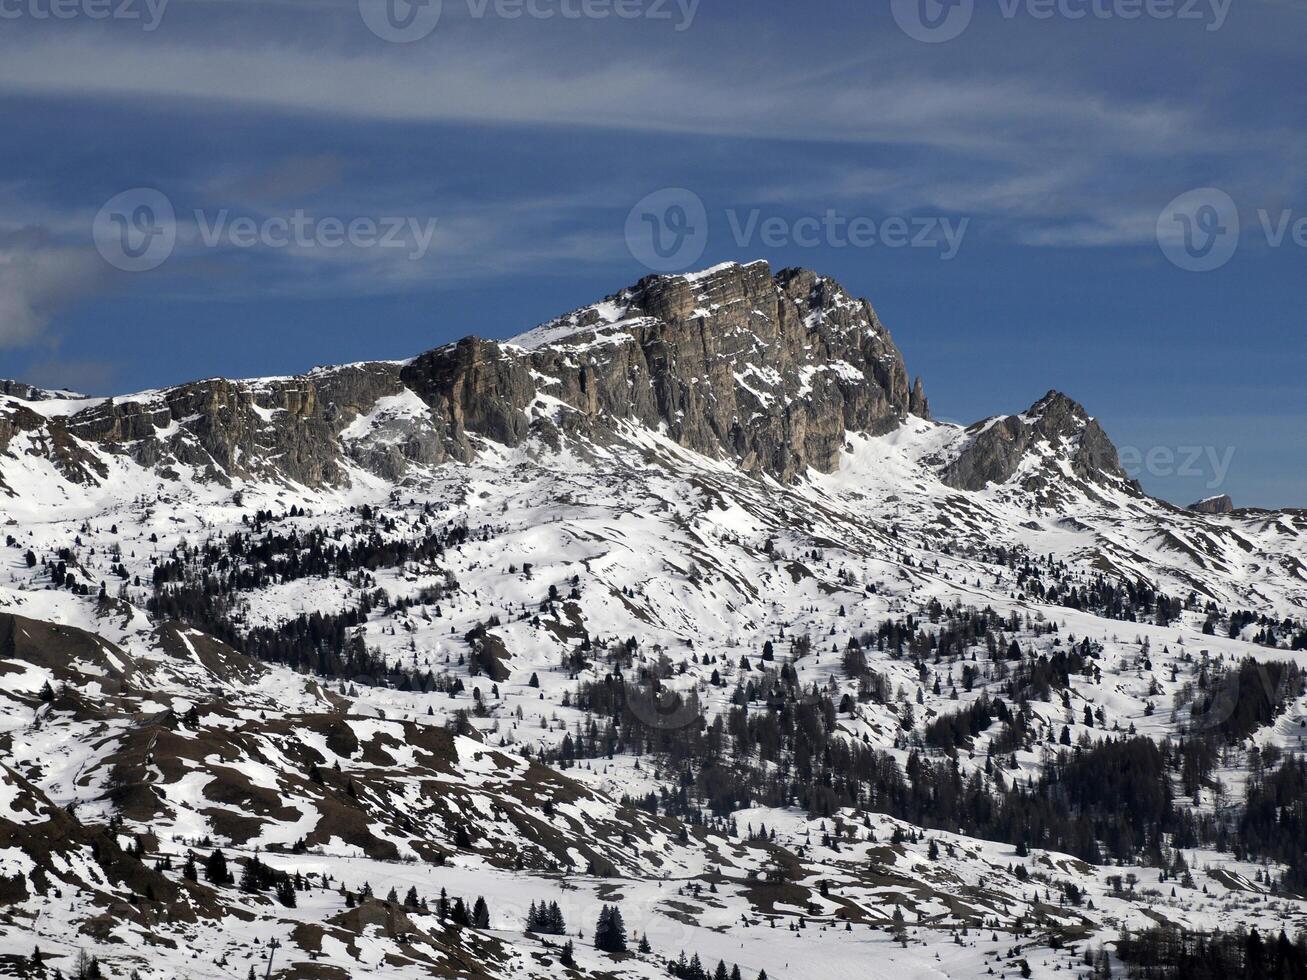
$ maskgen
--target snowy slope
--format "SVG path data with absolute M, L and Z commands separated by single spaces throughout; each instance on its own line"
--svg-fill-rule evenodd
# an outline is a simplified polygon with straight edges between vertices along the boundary
M 797 806 L 750 806 L 698 823 L 632 805 L 676 787 L 681 774 L 656 754 L 560 754 L 608 721 L 577 706 L 584 685 L 635 685 L 651 675 L 680 697 L 631 707 L 650 732 L 710 725 L 728 714 L 738 691 L 784 666 L 804 689 L 843 704 L 832 737 L 881 749 L 905 767 L 931 722 L 1005 690 L 1007 666 L 981 643 L 960 656 L 916 660 L 868 645 L 865 656 L 888 696 L 871 696 L 844 663 L 849 642 L 905 616 L 929 624 L 945 609 L 989 610 L 1031 658 L 1092 644 L 1094 669 L 1073 674 L 1059 695 L 1030 699 L 1031 743 L 995 753 L 997 727 L 978 734 L 956 757 L 960 777 L 986 779 L 995 754 L 1010 781 L 1039 778 L 1058 732 L 1085 745 L 1135 732 L 1160 742 L 1193 731 L 1199 681 L 1245 659 L 1307 667 L 1307 652 L 1291 649 L 1307 608 L 1303 512 L 1195 514 L 1149 498 L 1111 472 L 1095 470 L 1088 416 L 1041 427 L 1048 405 L 964 429 L 901 408 L 893 424 L 839 432 L 821 466 L 769 471 L 722 447 L 631 416 L 571 427 L 577 399 L 543 379 L 522 408 L 503 412 L 493 433 L 467 425 L 465 457 L 413 448 L 440 428 L 427 391 L 392 379 L 406 364 L 325 369 L 321 377 L 389 379 L 369 404 L 303 408 L 328 419 L 305 454 L 329 480 L 279 465 L 277 451 L 231 467 L 197 452 L 213 420 L 173 417 L 176 391 L 122 398 L 161 422 L 137 442 L 113 442 L 60 422 L 104 409 L 92 401 L 0 399 L 0 696 L 0 877 L 0 957 L 28 956 L 35 944 L 65 967 L 80 948 L 92 949 L 117 976 L 243 976 L 279 940 L 273 971 L 283 976 L 561 976 L 556 940 L 524 931 L 531 902 L 558 901 L 576 949 L 576 976 L 662 976 L 681 950 L 772 977 L 1016 975 L 1022 960 L 1040 977 L 1075 968 L 1085 949 L 1160 920 L 1193 928 L 1307 925 L 1307 905 L 1270 887 L 1281 867 L 1198 847 L 1183 850 L 1193 884 L 1142 866 L 1124 892 L 1110 881 L 1121 869 L 906 824 L 881 813 L 812 814 Z M 263 544 L 276 561 L 224 596 L 219 626 L 234 644 L 308 614 L 367 610 L 344 636 L 382 669 L 332 676 L 252 659 L 206 631 L 150 611 L 159 595 L 242 570 Z M 631 316 L 632 290 L 509 341 L 495 357 L 586 358 L 646 343 L 651 316 Z M 736 361 L 723 381 L 770 421 L 842 384 L 850 405 L 871 397 L 873 367 L 819 354 L 790 374 Z M 1307 695 L 1282 690 L 1273 721 L 1227 748 L 1214 781 L 1184 805 L 1210 815 L 1232 806 L 1250 777 L 1251 752 L 1307 750 Z M 262 893 L 181 878 L 188 849 L 203 858 L 217 846 L 238 869 L 251 854 L 306 881 L 293 910 Z M 1175 613 L 1131 622 L 1066 600 L 1065 591 L 1105 580 L 1175 598 Z M 998 480 L 960 490 L 958 461 L 991 450 L 980 440 L 1003 424 L 1023 441 Z M 486 898 L 489 925 L 468 929 L 385 898 L 390 892 Z M 599 906 L 616 901 L 652 951 L 614 959 L 589 947 Z M 289 432 L 259 392 L 293 390 L 302 379 L 233 383 L 254 418 Z M 844 310 L 875 334 L 874 314 L 836 289 L 810 317 Z M 334 549 L 335 572 L 300 572 L 324 547 Z M 683 284 L 693 292 L 720 280 L 719 270 Z M 1230 636 L 1232 613 L 1260 615 Z

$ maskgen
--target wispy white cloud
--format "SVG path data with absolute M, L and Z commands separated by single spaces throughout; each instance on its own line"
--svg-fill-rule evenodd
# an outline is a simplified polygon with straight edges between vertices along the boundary
M 8 44 L 0 63 L 0 91 L 90 99 L 221 102 L 278 112 L 344 117 L 370 121 L 572 125 L 642 131 L 853 143 L 905 144 L 1004 159 L 1034 151 L 1087 146 L 1134 155 L 1169 153 L 1213 144 L 1213 134 L 1199 131 L 1195 109 L 1158 102 L 1107 99 L 1089 92 L 1049 84 L 1046 79 L 960 74 L 883 73 L 867 69 L 839 78 L 806 75 L 781 68 L 762 81 L 726 56 L 714 59 L 654 58 L 627 51 L 605 58 L 591 54 L 575 61 L 557 58 L 557 53 L 514 44 L 441 47 L 435 56 L 419 57 L 390 49 L 357 53 L 271 44 L 230 47 L 179 42 L 154 36 L 130 41 L 119 37 L 29 38 L 22 45 Z
M 25 346 L 42 340 L 45 329 L 53 317 L 103 286 L 106 277 L 103 265 L 91 249 L 53 244 L 46 233 L 36 228 L 0 234 L 0 348 Z
M 739 200 L 813 209 L 835 205 L 895 212 L 927 210 L 973 217 L 974 231 L 1037 247 L 1141 244 L 1151 241 L 1158 211 L 1206 161 L 1219 160 L 1230 182 L 1274 183 L 1285 197 L 1302 190 L 1304 141 L 1300 132 L 1216 119 L 1203 94 L 1158 88 L 1146 93 L 1096 86 L 1079 73 L 1052 74 L 1007 60 L 931 61 L 929 71 L 880 38 L 868 38 L 856 56 L 822 57 L 777 35 L 737 37 L 705 28 L 671 45 L 599 44 L 585 31 L 496 30 L 464 36 L 455 29 L 411 48 L 370 42 L 349 2 L 325 7 L 336 18 L 310 41 L 284 34 L 202 33 L 177 26 L 145 36 L 132 33 L 36 32 L 0 40 L 0 93 L 91 101 L 127 116 L 142 105 L 167 107 L 202 132 L 208 112 L 236 108 L 274 114 L 289 126 L 340 121 L 343 128 L 379 125 L 393 130 L 443 123 L 595 129 L 657 137 L 711 135 L 787 142 L 802 167 L 779 174 L 745 168 L 734 185 Z M 432 192 L 442 161 L 433 154 L 429 181 L 412 172 L 372 182 L 365 162 L 322 151 L 259 159 L 257 147 L 247 147 L 244 163 L 188 178 L 198 201 L 271 215 L 314 195 L 329 194 L 336 215 L 398 213 L 439 218 L 435 241 L 423 262 L 404 261 L 385 251 L 285 249 L 250 264 L 247 255 L 191 250 L 194 234 L 182 227 L 174 269 L 227 276 L 231 290 L 390 292 L 481 276 L 543 271 L 563 263 L 611 262 L 623 256 L 620 221 L 581 228 L 577 215 L 604 209 L 619 214 L 647 190 L 613 181 L 543 201 L 507 185 L 489 202 L 466 202 Z M 82 236 L 86 218 L 81 212 L 42 219 L 70 248 Z M 35 286 L 7 286 L 15 312 L 48 305 Z M 9 337 L 33 336 L 42 315 L 12 312 Z M 669 138 L 668 159 L 689 151 Z

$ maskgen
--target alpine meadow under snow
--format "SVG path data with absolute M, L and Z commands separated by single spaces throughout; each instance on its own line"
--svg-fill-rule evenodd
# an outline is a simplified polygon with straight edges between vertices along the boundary
M 871 306 L 817 273 L 754 263 L 649 279 L 507 342 L 469 338 L 403 362 L 363 363 L 253 381 L 210 380 L 106 400 L 0 382 L 0 975 L 171 978 L 821 978 L 1307 976 L 1307 512 L 1172 507 L 1130 481 L 1105 430 L 1066 394 L 965 428 L 932 420 L 926 394 Z

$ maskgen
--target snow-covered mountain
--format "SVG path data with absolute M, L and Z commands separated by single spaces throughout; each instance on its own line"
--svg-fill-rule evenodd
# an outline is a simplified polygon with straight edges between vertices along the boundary
M 212 380 L 106 400 L 6 385 L 0 395 L 0 517 L 9 555 L 0 590 L 0 969 L 32 976 L 32 947 L 66 974 L 82 949 L 114 975 L 223 977 L 268 969 L 281 976 L 660 976 L 737 963 L 744 976 L 966 976 L 1123 969 L 1120 930 L 1248 928 L 1292 942 L 1307 920 L 1307 802 L 1292 760 L 1307 747 L 1307 513 L 1171 507 L 1131 483 L 1106 432 L 1078 403 L 1054 391 L 1023 412 L 962 427 L 931 420 L 926 395 L 871 306 L 817 273 L 752 264 L 650 279 L 505 342 L 470 338 L 402 362 L 365 363 L 252 381 Z M 627 954 L 593 948 L 602 906 L 619 906 L 632 939 Z M 558 902 L 567 935 L 547 933 L 530 906 Z M 244 885 L 205 873 L 217 851 Z M 1082 780 L 1127 798 L 1076 795 Z

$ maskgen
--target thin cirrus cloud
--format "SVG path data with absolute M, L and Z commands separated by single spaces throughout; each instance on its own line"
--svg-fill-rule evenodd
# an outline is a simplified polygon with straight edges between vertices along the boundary
M 1197 110 L 1175 100 L 1113 97 L 1038 78 L 974 71 L 928 76 L 890 71 L 876 58 L 850 62 L 837 72 L 804 73 L 779 56 L 764 80 L 724 57 L 655 59 L 627 49 L 569 59 L 518 45 L 447 45 L 416 54 L 399 49 L 313 50 L 270 42 L 222 48 L 179 40 L 161 33 L 135 39 L 103 36 L 29 37 L 0 57 L 0 93 L 97 100 L 126 107 L 142 100 L 186 106 L 199 117 L 213 104 L 246 107 L 292 117 L 343 117 L 390 125 L 457 123 L 599 128 L 690 136 L 701 135 L 930 151 L 932 158 L 896 168 L 858 186 L 866 162 L 846 160 L 828 170 L 810 200 L 831 200 L 845 189 L 888 207 L 929 207 L 959 213 L 1023 218 L 1046 215 L 1054 224 L 1024 228 L 1012 237 L 1027 244 L 1095 244 L 1146 240 L 1146 215 L 1166 201 L 1149 194 L 1129 219 L 1104 219 L 1122 180 L 1122 162 L 1178 156 L 1275 150 L 1284 137 L 1200 127 Z M 253 198 L 301 185 L 327 186 L 345 179 L 343 163 L 326 155 L 297 167 L 248 180 L 240 192 Z M 970 172 L 957 174 L 949 162 L 966 158 Z M 799 180 L 784 192 L 792 200 L 802 197 Z M 765 186 L 745 193 L 766 198 Z
M 396 53 L 311 51 L 281 44 L 227 48 L 175 42 L 156 36 L 130 41 L 81 36 L 61 39 L 29 38 L 21 46 L 9 45 L 0 62 L 0 91 L 33 95 L 126 100 L 148 99 L 230 103 L 283 113 L 351 117 L 371 121 L 562 125 L 753 138 L 917 145 L 1002 159 L 1089 141 L 1103 150 L 1155 155 L 1213 143 L 1211 135 L 1196 132 L 1191 109 L 1155 102 L 1110 100 L 1081 91 L 1060 91 L 1043 79 L 885 75 L 868 67 L 844 76 L 808 78 L 783 68 L 763 82 L 722 59 L 667 61 L 633 55 L 594 60 L 561 71 L 559 58 L 534 56 L 530 48 L 441 47 L 433 58 Z
M 1301 188 L 1302 137 L 1294 130 L 1214 121 L 1211 101 L 1164 85 L 1132 93 L 1095 84 L 1073 68 L 1052 75 L 1016 61 L 951 57 L 920 68 L 882 36 L 869 35 L 853 56 L 827 57 L 813 37 L 733 36 L 706 24 L 672 45 L 639 45 L 636 35 L 604 35 L 604 44 L 583 31 L 453 32 L 412 48 L 372 43 L 339 3 L 313 43 L 286 33 L 199 32 L 192 21 L 169 22 L 153 33 L 31 30 L 0 40 L 0 95 L 89 102 L 127 120 L 142 107 L 167 109 L 182 130 L 235 107 L 293 132 L 341 120 L 343 131 L 363 126 L 398 132 L 466 123 L 497 129 L 614 131 L 657 141 L 667 161 L 692 163 L 705 186 L 729 171 L 733 207 L 761 201 L 815 210 L 839 203 L 891 213 L 925 210 L 976 217 L 974 236 L 997 235 L 1034 248 L 1149 244 L 1158 211 L 1176 192 L 1203 183 L 1203 167 L 1215 161 L 1228 184 L 1278 182 L 1287 196 Z M 279 157 L 254 137 L 223 170 L 176 175 L 197 201 L 272 215 L 301 200 L 330 200 L 337 213 L 378 214 L 378 205 L 440 216 L 429 257 L 418 263 L 384 253 L 287 249 L 257 258 L 199 250 L 194 283 L 167 282 L 168 290 L 207 289 L 213 274 L 234 272 L 230 293 L 376 292 L 428 287 L 452 280 L 546 270 L 562 263 L 603 263 L 621 255 L 620 224 L 608 220 L 578 228 L 578 215 L 623 211 L 646 190 L 635 177 L 576 190 L 541 205 L 511 181 L 497 183 L 494 199 L 470 205 L 453 193 L 437 195 L 398 171 L 373 179 L 367 163 L 329 150 Z M 32 341 L 62 306 L 103 286 L 83 268 L 87 201 L 50 205 L 45 251 L 0 265 L 0 307 L 8 316 L 0 337 L 10 345 Z M 698 158 L 694 139 L 709 137 L 778 143 L 776 170 Z M 193 230 L 181 227 L 178 260 L 163 276 L 184 268 Z M 11 208 L 0 231 L 17 232 Z M 22 203 L 0 188 L 0 203 Z
M 199 116 L 211 105 L 229 105 L 300 117 L 338 117 L 383 124 L 461 123 L 574 127 L 780 141 L 922 148 L 1009 168 L 986 179 L 1029 178 L 1052 161 L 1076 160 L 1085 172 L 1097 161 L 1111 163 L 1109 178 L 1130 161 L 1260 155 L 1262 160 L 1302 158 L 1303 139 L 1295 128 L 1260 131 L 1226 120 L 1215 126 L 1207 93 L 1178 91 L 1115 92 L 1068 69 L 1053 74 L 1000 61 L 910 67 L 899 48 L 869 35 L 869 54 L 819 71 L 805 67 L 822 55 L 773 39 L 723 44 L 722 32 L 705 30 L 674 45 L 645 49 L 636 44 L 594 44 L 582 31 L 548 36 L 549 45 L 526 33 L 441 37 L 415 50 L 383 45 L 350 47 L 248 39 L 225 47 L 162 28 L 154 34 L 31 33 L 0 45 L 0 93 L 138 104 L 189 104 Z M 927 175 L 945 161 L 932 160 Z

